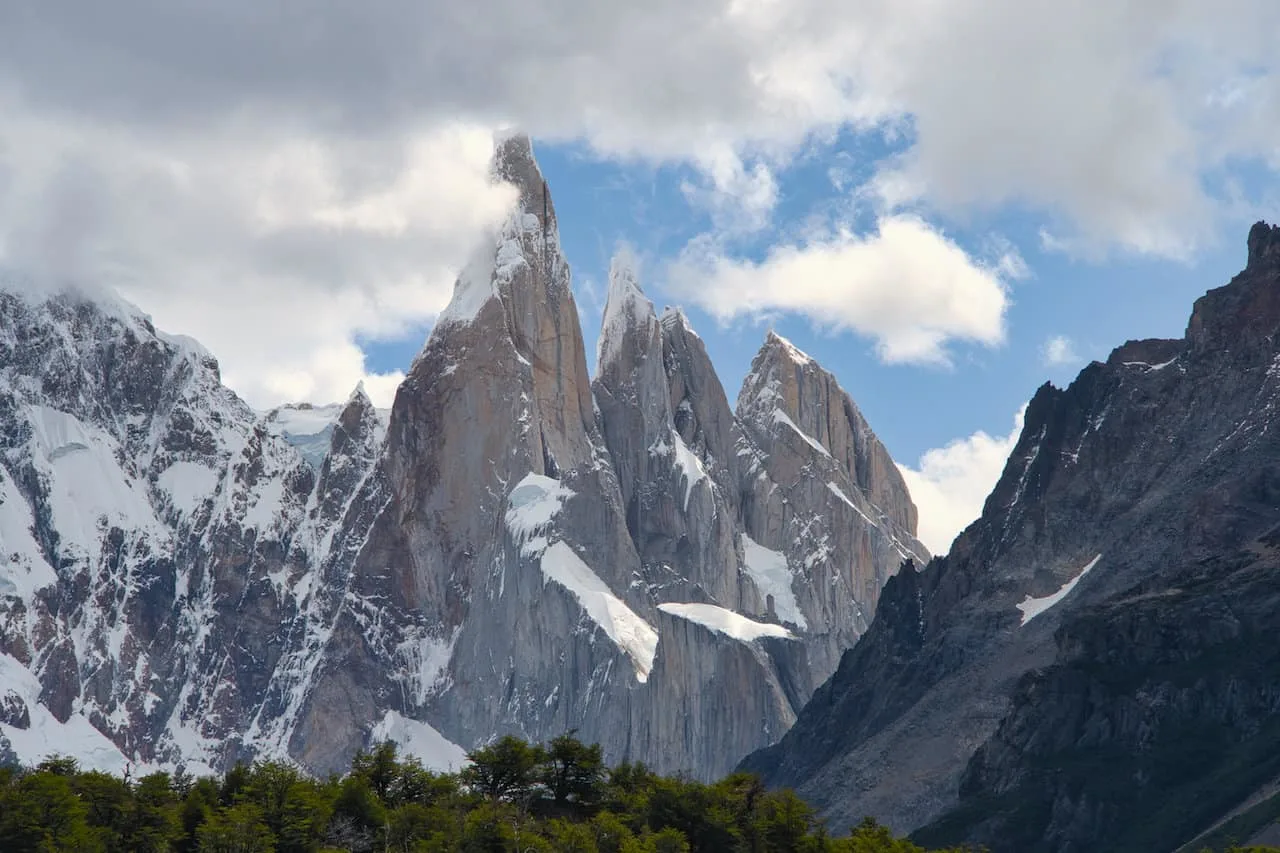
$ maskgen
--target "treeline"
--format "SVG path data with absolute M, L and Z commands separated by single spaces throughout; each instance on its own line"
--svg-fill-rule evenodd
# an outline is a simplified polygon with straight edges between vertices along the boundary
M 829 837 L 811 809 L 791 791 L 767 792 L 756 777 L 739 773 L 713 784 L 660 776 L 635 763 L 606 768 L 599 749 L 565 735 L 539 747 L 509 737 L 469 754 L 470 764 L 455 775 L 430 772 L 414 759 L 400 757 L 391 742 L 356 756 L 348 774 L 319 781 L 276 761 L 237 766 L 217 779 L 155 773 L 135 780 L 79 769 L 73 759 L 53 758 L 32 769 L 0 768 L 0 849 L 16 853 L 64 851 L 151 853 L 317 853 L 393 851 L 400 853 L 840 853 L 924 853 L 868 819 L 845 838 Z

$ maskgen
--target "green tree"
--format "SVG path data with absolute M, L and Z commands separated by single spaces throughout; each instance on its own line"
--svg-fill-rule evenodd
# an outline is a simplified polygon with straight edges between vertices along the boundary
M 667 827 L 658 832 L 653 834 L 646 839 L 645 844 L 646 853 L 690 853 L 690 845 L 688 840 L 682 832 L 672 827 Z
M 191 853 L 200 847 L 200 841 L 197 837 L 197 831 L 218 807 L 220 786 L 217 780 L 207 776 L 202 779 L 198 779 L 191 785 L 178 808 L 178 820 L 182 826 L 182 836 L 174 846 L 181 853 Z
M 394 807 L 411 803 L 429 806 L 447 801 L 458 796 L 459 792 L 457 776 L 437 774 L 425 769 L 417 759 L 409 758 L 402 761 L 399 766 L 399 773 L 392 786 L 389 796 L 386 801 L 388 805 Z
M 224 774 L 219 792 L 219 802 L 225 806 L 233 805 L 239 800 L 241 794 L 251 778 L 251 768 L 243 762 L 238 762 Z
M 877 823 L 874 819 L 867 817 L 853 830 L 849 837 L 833 842 L 830 846 L 839 853 L 925 853 L 922 849 L 904 839 L 896 839 L 888 828 Z
M 300 780 L 291 785 L 284 796 L 280 819 L 280 827 L 277 833 L 277 853 L 308 853 L 317 849 L 324 838 L 333 813 L 333 803 L 324 788 L 310 781 Z
M 563 812 L 574 806 L 580 814 L 598 804 L 602 794 L 602 785 L 605 774 L 602 753 L 599 745 L 586 746 L 574 737 L 574 731 L 554 739 L 547 745 L 540 774 L 540 780 L 547 790 L 559 811 Z
M 547 825 L 547 833 L 553 845 L 554 849 L 563 853 L 600 853 L 596 838 L 596 834 L 590 826 L 562 819 L 554 819 Z
M 75 795 L 85 806 L 87 823 L 98 844 L 108 850 L 124 849 L 124 843 L 130 820 L 134 796 L 128 785 L 119 777 L 96 771 L 66 776 Z
M 625 822 L 617 815 L 609 811 L 601 811 L 592 818 L 591 825 L 594 832 L 596 844 L 601 853 L 624 853 L 628 846 L 635 843 L 635 836 Z
M 123 848 L 136 853 L 168 853 L 184 835 L 177 797 L 168 774 L 157 773 L 142 777 L 134 788 L 126 834 L 126 841 Z
M 358 752 L 353 760 L 351 775 L 365 777 L 378 798 L 385 803 L 389 803 L 391 792 L 400 774 L 400 767 L 397 757 L 397 747 L 393 741 L 385 741 L 376 745 L 370 753 Z
M 50 755 L 40 762 L 35 769 L 39 772 L 70 778 L 76 776 L 79 771 L 77 760 L 73 757 L 61 755 Z
M 815 826 L 813 809 L 800 799 L 793 791 L 786 790 L 763 797 L 761 804 L 759 820 L 764 840 L 770 853 L 814 853 L 818 849 L 813 831 Z
M 264 820 L 262 810 L 254 804 L 246 802 L 225 808 L 213 814 L 197 831 L 200 853 L 274 853 L 275 848 L 273 835 Z
M 179 818 L 183 834 L 175 846 L 180 853 L 191 853 L 198 849 L 198 830 L 209 817 L 218 807 L 220 795 L 220 786 L 218 781 L 212 778 L 207 777 L 196 780 L 190 787 L 183 799 L 179 809 Z
M 515 737 L 505 736 L 493 744 L 467 753 L 471 764 L 462 771 L 462 779 L 472 789 L 494 802 L 501 800 L 522 804 L 529 803 L 537 783 L 536 772 L 543 759 L 543 750 Z
M 40 770 L 20 778 L 6 790 L 0 802 L 0 836 L 7 850 L 16 853 L 90 853 L 106 849 L 101 841 L 91 830 L 87 821 L 88 808 L 76 794 L 67 775 L 47 770 Z
M 516 834 L 514 816 L 495 803 L 485 803 L 470 811 L 465 820 L 461 848 L 464 853 L 509 853 L 515 846 Z
M 253 803 L 262 810 L 264 820 L 275 835 L 279 835 L 283 825 L 285 804 L 290 791 L 300 780 L 300 775 L 296 769 L 280 762 L 269 761 L 255 763 L 250 769 L 236 797 Z
M 338 793 L 334 805 L 334 817 L 345 817 L 359 827 L 370 831 L 381 832 L 386 822 L 386 808 L 373 790 L 368 779 L 363 776 L 348 776 L 339 783 Z

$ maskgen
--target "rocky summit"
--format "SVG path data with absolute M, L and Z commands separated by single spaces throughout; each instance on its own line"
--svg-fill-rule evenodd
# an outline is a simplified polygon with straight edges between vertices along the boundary
M 779 744 L 751 756 L 744 764 L 776 785 L 795 785 L 839 827 L 873 814 L 927 844 L 976 843 L 995 851 L 1173 851 L 1262 800 L 1280 776 L 1280 660 L 1275 641 L 1280 612 L 1280 229 L 1260 223 L 1249 232 L 1247 266 L 1234 280 L 1197 300 L 1183 339 L 1131 341 L 1082 371 L 1067 389 L 1042 386 L 1027 408 L 1024 430 L 980 518 L 927 567 L 909 566 L 886 583 L 874 621 Z
M 254 411 L 221 384 L 216 359 L 191 340 L 163 334 L 135 308 L 100 294 L 41 291 L 13 280 L 0 287 L 0 753 L 27 763 L 49 752 L 71 753 L 87 766 L 120 771 L 126 764 L 218 770 L 252 757 L 283 757 L 319 774 L 345 768 L 355 751 L 388 737 L 435 768 L 458 766 L 467 750 L 508 732 L 541 741 L 569 731 L 603 745 L 606 757 L 711 779 L 780 737 L 867 627 L 889 577 L 929 559 L 915 535 L 917 514 L 898 471 L 849 396 L 822 367 L 779 336 L 768 335 L 732 408 L 701 341 L 679 310 L 657 312 L 626 262 L 615 263 L 592 377 L 551 198 L 527 139 L 512 136 L 497 145 L 494 175 L 519 191 L 518 205 L 471 259 L 388 412 L 378 411 L 360 388 L 342 405 Z

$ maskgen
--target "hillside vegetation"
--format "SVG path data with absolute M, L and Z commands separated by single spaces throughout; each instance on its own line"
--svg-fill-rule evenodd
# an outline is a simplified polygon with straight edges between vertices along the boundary
M 317 781 L 282 763 L 266 762 L 237 766 L 218 779 L 156 773 L 135 780 L 79 769 L 73 759 L 53 758 L 32 769 L 0 768 L 0 847 L 9 852 L 96 851 L 234 853 L 315 853 L 319 851 L 396 851 L 400 853 L 544 853 L 923 853 L 922 849 L 868 820 L 844 838 L 828 838 L 812 810 L 791 791 L 767 792 L 756 777 L 739 773 L 712 784 L 660 776 L 635 763 L 605 768 L 599 748 L 564 735 L 541 747 L 508 737 L 469 754 L 470 764 L 456 774 L 433 773 L 388 742 L 357 756 L 347 774 Z

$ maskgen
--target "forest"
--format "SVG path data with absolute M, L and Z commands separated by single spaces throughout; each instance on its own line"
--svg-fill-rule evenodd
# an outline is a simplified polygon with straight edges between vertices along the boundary
M 270 761 L 236 765 L 219 778 L 155 772 L 135 779 L 79 769 L 74 759 L 53 756 L 34 768 L 0 767 L 0 849 L 16 853 L 66 851 L 161 853 L 319 853 L 391 851 L 398 853 L 559 853 L 922 853 L 921 849 L 869 820 L 841 839 L 827 835 L 812 809 L 790 791 L 767 791 L 753 775 L 735 774 L 713 784 L 656 775 L 638 763 L 606 767 L 599 748 L 566 735 L 539 746 L 509 736 L 468 754 L 470 761 L 459 773 L 432 773 L 388 741 L 356 756 L 347 774 L 318 780 L 289 765 Z
M 219 778 L 157 772 L 136 779 L 80 769 L 73 758 L 51 757 L 33 768 L 0 767 L 0 849 L 17 853 L 169 853 L 447 853 L 887 853 L 927 853 L 869 818 L 841 838 L 827 832 L 813 810 L 790 790 L 769 791 L 752 775 L 739 772 L 713 784 L 657 775 L 638 763 L 606 767 L 599 746 L 583 744 L 570 733 L 538 746 L 510 736 L 468 753 L 469 763 L 457 773 L 434 773 L 387 741 L 355 756 L 348 773 L 318 780 L 289 765 L 272 761 L 236 765 Z M 1261 852 L 1263 848 L 1230 848 L 1237 853 Z

